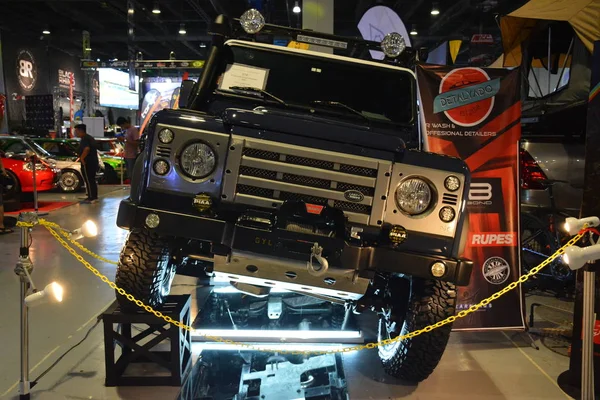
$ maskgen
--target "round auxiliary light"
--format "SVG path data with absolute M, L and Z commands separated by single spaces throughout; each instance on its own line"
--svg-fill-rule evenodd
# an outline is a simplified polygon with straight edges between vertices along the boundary
M 151 213 L 146 217 L 145 222 L 147 226 L 148 227 L 152 229 L 153 229 L 159 226 L 160 222 L 160 218 L 157 214 Z
M 169 163 L 163 160 L 159 160 L 154 163 L 154 164 L 153 168 L 155 173 L 159 175 L 166 175 L 169 171 Z
M 214 152 L 210 146 L 201 142 L 197 142 L 189 145 L 184 148 L 181 154 L 181 159 L 180 164 L 184 173 L 195 179 L 204 178 L 213 172 L 216 165 L 216 157 Z
M 433 197 L 431 188 L 424 180 L 417 178 L 411 178 L 403 181 L 398 187 L 396 191 L 396 201 L 399 208 L 408 215 L 419 215 L 426 211 L 430 205 Z
M 249 34 L 255 34 L 259 32 L 263 28 L 265 24 L 265 19 L 259 11 L 255 9 L 250 9 L 243 13 L 240 19 L 240 23 L 245 32 Z
M 385 55 L 391 58 L 398 57 L 406 48 L 406 43 L 404 39 L 400 34 L 396 32 L 392 32 L 385 35 L 385 36 L 381 43 L 381 47 Z
M 441 278 L 446 272 L 446 267 L 444 263 L 439 261 L 434 263 L 431 267 L 431 272 L 433 276 L 437 278 Z
M 454 191 L 458 190 L 460 187 L 460 180 L 455 176 L 451 175 L 446 178 L 444 182 L 444 185 L 446 189 L 453 192 Z
M 164 129 L 159 132 L 158 138 L 159 136 L 159 141 L 164 144 L 168 144 L 172 142 L 174 138 L 174 133 L 169 129 Z
M 451 222 L 455 217 L 455 212 L 453 208 L 445 206 L 447 207 L 444 207 L 440 210 L 439 215 L 440 219 L 444 222 Z

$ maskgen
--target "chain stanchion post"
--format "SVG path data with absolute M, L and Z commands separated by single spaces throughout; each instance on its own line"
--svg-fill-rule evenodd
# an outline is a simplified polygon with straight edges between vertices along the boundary
M 34 210 L 36 214 L 37 214 L 39 210 L 38 207 L 38 194 L 37 187 L 36 166 L 36 157 L 37 156 L 33 155 L 31 156 L 31 160 L 33 179 L 33 192 Z
M 36 221 L 37 217 L 36 213 L 22 213 L 19 215 L 20 229 L 20 244 L 19 257 L 15 269 L 15 273 L 20 277 L 20 371 L 19 392 L 20 400 L 30 400 L 30 395 L 31 383 L 29 377 L 29 338 L 28 309 L 25 303 L 26 298 L 31 286 L 29 277 L 33 271 L 33 264 L 30 259 L 29 254 L 29 235 L 30 225 Z
M 582 353 L 582 357 L 581 389 L 582 399 L 595 399 L 594 360 L 594 325 L 596 320 L 594 311 L 595 301 L 595 284 L 596 274 L 592 265 L 587 265 L 583 273 L 583 323 L 582 328 L 583 334 Z

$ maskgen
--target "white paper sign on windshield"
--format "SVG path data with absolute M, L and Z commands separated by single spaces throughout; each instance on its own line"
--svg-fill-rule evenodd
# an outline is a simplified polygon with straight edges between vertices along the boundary
M 250 87 L 262 90 L 266 89 L 267 80 L 269 71 L 270 70 L 241 64 L 234 63 L 227 66 L 225 73 L 223 75 L 219 88 L 222 90 L 229 90 L 233 87 Z

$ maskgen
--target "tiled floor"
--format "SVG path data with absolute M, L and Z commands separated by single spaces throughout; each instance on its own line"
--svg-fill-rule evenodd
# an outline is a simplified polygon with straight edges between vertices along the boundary
M 509 332 L 487 333 L 454 333 L 438 369 L 428 380 L 417 386 L 405 385 L 385 375 L 380 367 L 375 350 L 344 355 L 344 365 L 351 399 L 569 399 L 556 384 L 556 377 L 568 367 L 568 358 L 542 345 L 539 351 L 532 348 L 524 334 Z M 82 339 L 100 312 L 114 300 L 113 291 L 78 264 L 51 237 L 43 228 L 37 227 L 33 233 L 32 258 L 35 264 L 34 280 L 39 287 L 54 280 L 64 284 L 66 297 L 62 305 L 33 308 L 30 313 L 31 329 L 30 333 L 32 378 L 36 377 L 51 364 L 67 349 Z M 32 399 L 176 399 L 179 389 L 168 387 L 135 388 L 104 388 L 104 367 L 102 329 L 97 326 L 83 343 L 65 357 L 33 390 Z M 0 256 L 3 260 L 0 272 L 0 336 L 2 343 L 0 347 L 0 398 L 16 399 L 19 373 L 19 282 L 13 270 L 17 258 L 19 238 L 17 233 L 0 237 Z M 128 193 L 119 187 L 101 189 L 102 200 L 97 205 L 75 205 L 52 213 L 48 218 L 66 227 L 76 228 L 89 218 L 98 220 L 102 231 L 98 239 L 84 239 L 84 245 L 110 259 L 116 260 L 126 234 L 114 225 L 119 201 Z M 179 293 L 189 292 L 190 278 L 177 277 L 174 292 Z M 112 277 L 116 268 L 112 265 L 94 262 L 101 272 Z M 53 194 L 57 199 L 68 200 L 72 195 Z

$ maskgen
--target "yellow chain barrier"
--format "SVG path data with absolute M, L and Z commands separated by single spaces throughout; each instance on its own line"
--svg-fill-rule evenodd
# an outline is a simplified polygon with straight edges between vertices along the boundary
M 373 349 L 379 346 L 383 346 L 414 337 L 452 323 L 458 319 L 463 318 L 487 305 L 525 282 L 564 253 L 565 249 L 573 245 L 583 237 L 583 233 L 579 233 L 571 239 L 563 246 L 537 266 L 533 268 L 526 274 L 521 276 L 518 281 L 511 283 L 506 287 L 467 309 L 459 312 L 455 315 L 421 329 L 393 338 L 371 343 L 330 350 L 310 350 L 302 351 L 278 350 L 279 353 L 299 355 L 314 355 L 351 352 L 366 349 Z M 55 239 L 85 267 L 118 293 L 149 313 L 181 329 L 197 333 L 193 327 L 176 320 L 145 304 L 118 286 L 89 263 L 72 247 L 67 243 L 67 239 L 87 254 L 102 261 L 117 264 L 100 256 L 85 248 L 79 243 L 71 239 L 67 230 L 54 223 L 40 219 L 39 224 L 45 227 Z M 234 341 L 215 336 L 203 335 L 207 339 L 213 341 L 237 346 L 258 351 L 265 351 L 268 345 L 262 347 Z M 17 226 L 33 227 L 33 224 L 19 222 Z M 66 240 L 61 236 L 65 236 Z

